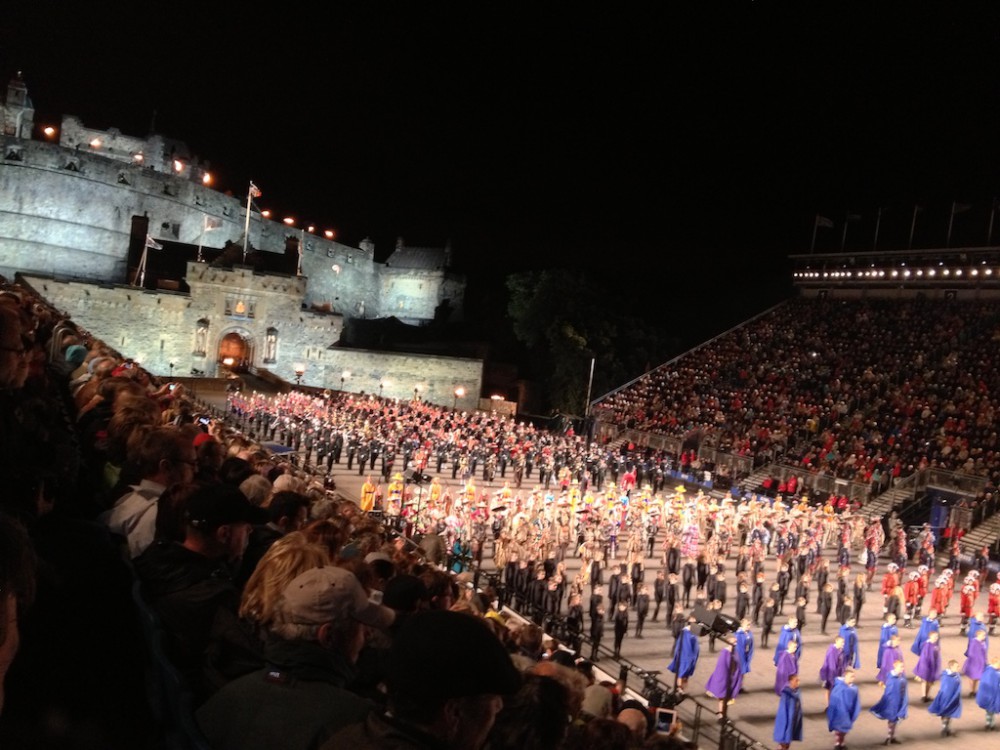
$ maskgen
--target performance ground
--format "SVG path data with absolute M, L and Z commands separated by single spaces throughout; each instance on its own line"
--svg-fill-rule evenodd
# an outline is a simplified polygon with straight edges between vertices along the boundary
M 909 650 L 918 629 L 900 629 L 906 671 L 910 678 L 908 718 L 899 724 L 896 735 L 904 747 L 925 750 L 940 745 L 957 747 L 970 742 L 985 748 L 1000 748 L 1000 732 L 985 733 L 985 714 L 969 696 L 969 682 L 963 678 L 963 717 L 951 721 L 952 737 L 942 737 L 940 719 L 927 713 L 927 704 L 921 702 L 921 686 L 911 675 L 917 659 Z M 862 611 L 858 627 L 861 668 L 856 672 L 863 712 L 845 741 L 849 748 L 882 746 L 887 734 L 886 722 L 877 719 L 867 710 L 878 701 L 882 691 L 875 680 L 878 640 L 882 618 L 882 598 L 878 588 L 885 565 L 883 561 Z M 813 750 L 834 748 L 833 734 L 828 733 L 825 714 L 825 692 L 819 680 L 819 671 L 827 646 L 832 642 L 839 626 L 831 617 L 827 637 L 820 634 L 813 589 L 809 610 L 810 617 L 803 630 L 803 650 L 800 659 L 800 675 L 804 721 L 804 740 L 792 747 Z M 754 627 L 756 649 L 751 672 L 743 681 L 744 690 L 728 709 L 729 717 L 741 731 L 769 749 L 777 746 L 771 737 L 779 699 L 774 690 L 775 668 L 773 662 L 777 633 L 772 635 L 769 649 L 761 647 L 759 629 Z M 646 670 L 660 670 L 659 678 L 672 687 L 673 675 L 667 671 L 673 639 L 662 612 L 659 622 L 646 621 L 642 640 L 634 637 L 634 619 L 621 651 L 623 658 Z M 701 656 L 687 691 L 690 698 L 679 705 L 678 716 L 689 725 L 693 718 L 695 701 L 703 706 L 703 721 L 711 722 L 718 702 L 704 694 L 704 685 L 715 666 L 717 654 L 710 651 L 707 637 L 701 641 Z M 959 634 L 958 599 L 955 595 L 948 615 L 943 619 L 941 644 L 942 664 L 953 658 L 963 664 L 967 638 Z M 346 457 L 332 469 L 340 494 L 357 502 L 365 475 L 346 468 Z M 698 745 L 703 748 L 716 746 L 718 729 L 707 728 Z M 604 671 L 616 677 L 619 669 L 610 656 L 604 656 L 598 666 Z M 651 586 L 659 563 L 657 558 L 646 559 L 646 581 Z M 438 478 L 442 485 L 457 490 L 459 482 L 452 480 L 449 465 Z M 478 487 L 502 488 L 503 479 L 484 484 L 481 474 L 476 479 Z M 579 558 L 569 558 L 567 567 L 571 577 L 579 569 Z M 643 683 L 636 674 L 629 675 L 629 686 L 638 690 Z M 487 545 L 483 568 L 492 569 L 491 547 Z M 610 623 L 602 643 L 607 647 L 614 641 Z M 766 567 L 769 582 L 774 580 L 773 558 Z M 985 586 L 979 601 L 981 610 L 986 611 Z M 222 405 L 208 393 L 199 393 L 208 400 Z M 733 614 L 732 596 L 724 612 Z M 781 615 L 775 621 L 776 629 L 786 621 Z M 535 485 L 525 480 L 522 489 L 530 490 Z M 787 602 L 784 617 L 795 611 Z M 589 592 L 585 592 L 584 605 L 586 611 Z M 836 550 L 829 548 L 827 554 L 832 558 Z M 854 562 L 855 574 L 863 568 Z M 584 655 L 589 654 L 589 645 L 585 644 Z M 1000 648 L 994 639 L 993 649 Z
M 918 628 L 899 630 L 907 673 L 910 677 L 910 716 L 897 727 L 897 737 L 905 747 L 924 750 L 941 744 L 959 746 L 965 742 L 984 743 L 982 747 L 1000 747 L 1000 733 L 986 733 L 984 714 L 971 697 L 963 697 L 963 717 L 951 721 L 952 737 L 942 737 L 940 719 L 927 713 L 927 704 L 921 702 L 921 686 L 911 675 L 917 659 L 909 650 Z M 882 692 L 876 681 L 876 655 L 882 618 L 882 597 L 878 589 L 884 562 L 863 607 L 858 628 L 861 666 L 857 673 L 862 713 L 845 743 L 851 748 L 881 746 L 887 735 L 887 725 L 867 711 L 879 698 Z M 826 637 L 819 633 L 819 616 L 814 614 L 816 596 L 813 590 L 809 610 L 811 616 L 803 630 L 803 651 L 799 662 L 804 722 L 804 740 L 792 746 L 806 750 L 833 749 L 833 735 L 828 732 L 825 713 L 825 692 L 819 680 L 819 670 L 827 647 L 833 640 L 839 625 L 831 617 Z M 743 692 L 728 709 L 729 717 L 740 730 L 767 747 L 776 747 L 771 737 L 779 700 L 774 691 L 775 668 L 773 662 L 777 633 L 771 636 L 769 649 L 761 648 L 759 629 L 754 628 L 756 649 L 751 672 L 745 679 Z M 623 657 L 646 670 L 661 670 L 659 677 L 671 687 L 673 675 L 667 671 L 673 639 L 661 612 L 660 622 L 646 621 L 642 640 L 634 637 L 634 619 L 621 651 Z M 942 625 L 941 651 L 943 665 L 953 658 L 963 664 L 967 638 L 959 634 L 958 595 Z M 717 653 L 710 653 L 708 639 L 703 637 L 698 667 L 688 686 L 688 694 L 714 713 L 718 702 L 704 694 L 704 684 L 714 669 Z M 364 477 L 348 471 L 344 462 L 333 468 L 337 488 L 346 497 L 357 500 Z M 646 559 L 646 580 L 651 587 L 659 559 Z M 605 655 L 598 665 L 605 671 L 616 676 L 618 670 L 611 658 Z M 442 485 L 458 489 L 447 468 L 438 478 Z M 570 558 L 567 567 L 571 575 L 579 569 L 579 558 Z M 635 675 L 629 675 L 629 686 L 639 690 L 642 681 Z M 689 700 L 679 706 L 680 716 L 692 714 Z M 612 627 L 608 623 L 603 645 L 613 643 Z M 484 568 L 491 569 L 490 549 L 487 545 Z M 969 682 L 963 678 L 963 695 L 968 696 Z M 769 561 L 768 578 L 774 578 L 773 561 Z M 786 603 L 785 616 L 794 613 L 794 607 Z M 985 612 L 986 594 L 982 593 L 979 600 Z M 502 488 L 502 480 L 485 485 Z M 732 598 L 724 611 L 732 615 Z M 855 574 L 864 569 L 855 562 Z M 484 487 L 480 474 L 476 485 Z M 776 627 L 786 622 L 778 617 Z M 589 592 L 584 593 L 585 610 Z M 534 487 L 525 481 L 523 488 Z M 584 645 L 584 656 L 590 648 Z

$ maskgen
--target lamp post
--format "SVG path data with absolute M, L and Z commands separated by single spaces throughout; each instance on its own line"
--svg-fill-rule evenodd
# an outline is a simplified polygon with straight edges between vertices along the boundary
M 465 390 L 463 386 L 459 386 L 454 389 L 453 411 L 457 409 L 457 400 L 465 396 Z
M 168 364 L 169 368 L 170 378 L 171 381 L 173 378 L 173 373 L 175 365 L 175 364 L 171 359 Z
M 350 378 L 351 374 L 350 371 L 344 370 L 341 374 L 340 380 L 341 384 L 341 391 L 343 392 L 345 389 L 345 383 L 346 379 Z
M 413 390 L 414 394 L 414 401 L 419 401 L 419 395 L 420 387 L 419 385 L 415 385 Z
M 306 368 L 305 364 L 300 362 L 293 363 L 293 369 L 296 379 L 296 385 L 301 385 L 301 380 L 305 372 Z

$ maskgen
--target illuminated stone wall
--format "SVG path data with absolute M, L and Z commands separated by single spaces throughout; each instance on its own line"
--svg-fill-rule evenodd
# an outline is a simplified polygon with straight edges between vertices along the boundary
M 80 325 L 158 375 L 189 375 L 193 369 L 210 376 L 218 373 L 219 346 L 227 334 L 236 334 L 246 343 L 248 363 L 294 382 L 296 364 L 305 365 L 304 384 L 340 390 L 342 374 L 348 372 L 343 384 L 347 391 L 377 393 L 394 398 L 413 398 L 415 388 L 422 399 L 450 407 L 455 389 L 461 385 L 467 394 L 457 402 L 460 408 L 474 409 L 482 386 L 482 360 L 333 348 L 343 329 L 343 316 L 302 309 L 307 283 L 306 278 L 254 273 L 249 269 L 218 269 L 196 263 L 187 264 L 188 294 L 61 280 L 24 274 L 20 277 L 57 308 L 67 313 Z

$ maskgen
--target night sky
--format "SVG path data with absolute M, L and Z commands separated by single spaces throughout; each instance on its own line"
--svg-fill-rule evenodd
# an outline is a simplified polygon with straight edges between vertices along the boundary
M 835 230 L 820 230 L 816 250 L 839 250 L 845 214 L 861 214 L 847 234 L 848 249 L 870 250 L 877 208 L 884 208 L 879 247 L 905 249 L 914 202 L 923 205 L 914 245 L 943 247 L 952 200 L 972 206 L 956 218 L 952 246 L 984 245 L 991 200 L 1000 193 L 1000 9 L 957 12 L 948 3 L 932 11 L 906 4 L 796 3 L 794 10 L 746 0 L 677 11 L 682 4 L 576 4 L 557 9 L 546 4 L 337 3 L 318 14 L 289 3 L 235 23 L 235 14 L 127 4 L 128 14 L 116 16 L 111 6 L 56 17 L 52 8 L 6 7 L 0 31 L 0 75 L 22 70 L 42 123 L 75 113 L 87 125 L 143 136 L 150 128 L 182 140 L 211 165 L 219 188 L 243 195 L 250 178 L 265 192 L 259 205 L 336 232 L 349 245 L 371 236 L 381 261 L 401 235 L 412 246 L 453 245 L 455 264 L 474 280 L 530 268 L 578 265 L 601 269 L 609 285 L 629 290 L 639 311 L 678 322 L 678 306 L 726 326 L 788 295 L 787 254 L 808 252 L 816 212 L 837 221 Z

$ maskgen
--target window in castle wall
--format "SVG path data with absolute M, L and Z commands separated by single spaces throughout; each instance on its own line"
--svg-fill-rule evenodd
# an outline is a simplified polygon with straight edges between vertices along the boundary
M 64 167 L 65 170 L 73 172 L 80 172 L 79 165 L 76 161 L 68 161 Z
M 276 363 L 276 351 L 278 335 L 277 329 L 271 327 L 266 330 L 264 361 L 266 363 Z
M 117 180 L 118 184 L 127 185 L 131 185 L 127 178 L 127 176 L 123 173 L 119 173 Z
M 209 323 L 206 319 L 200 319 L 197 324 L 195 335 L 195 344 L 193 353 L 195 356 L 206 357 L 207 339 Z
M 7 161 L 11 161 L 18 162 L 23 161 L 23 155 L 20 149 L 12 148 L 7 153 L 5 157 Z

